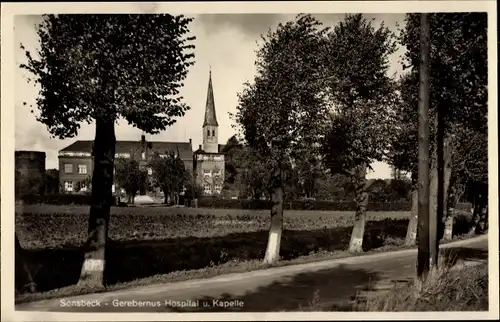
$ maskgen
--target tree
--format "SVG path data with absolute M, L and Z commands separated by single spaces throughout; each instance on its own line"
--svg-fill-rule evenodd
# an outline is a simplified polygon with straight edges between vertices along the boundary
M 354 188 L 351 181 L 348 176 L 338 173 L 334 174 L 326 173 L 324 177 L 317 180 L 318 190 L 317 194 L 317 198 L 321 200 L 346 201 L 352 201 L 354 198 Z
M 44 189 L 46 194 L 55 194 L 59 192 L 59 171 L 56 169 L 47 169 L 45 173 L 44 184 L 45 188 Z
M 348 251 L 361 252 L 365 225 L 369 183 L 366 179 L 366 172 L 372 162 L 382 160 L 388 147 L 386 138 L 390 135 L 392 127 L 391 108 L 394 103 L 395 84 L 388 75 L 389 57 L 396 49 L 394 36 L 390 30 L 382 25 L 377 29 L 359 13 L 355 15 L 347 15 L 343 21 L 336 25 L 329 35 L 329 45 L 326 54 L 330 63 L 325 67 L 330 78 L 328 82 L 329 97 L 334 108 L 331 118 L 331 126 L 324 144 L 325 163 L 332 173 L 340 173 L 348 176 L 355 187 L 355 197 L 356 205 L 355 222 Z
M 105 253 L 112 193 L 113 174 L 116 139 L 114 125 L 119 118 L 123 118 L 130 124 L 150 134 L 158 133 L 175 123 L 177 117 L 182 117 L 189 108 L 178 93 L 190 65 L 194 64 L 191 41 L 195 37 L 186 37 L 191 18 L 166 14 L 146 15 L 132 14 L 64 15 L 44 15 L 43 20 L 36 30 L 41 44 L 36 57 L 26 50 L 27 63 L 20 66 L 32 74 L 33 78 L 29 80 L 41 85 L 37 105 L 39 113 L 37 120 L 46 125 L 50 134 L 61 139 L 76 136 L 82 122 L 95 123 L 96 128 L 93 151 L 94 167 L 92 178 L 92 192 L 86 252 L 79 285 L 100 289 L 104 284 Z
M 291 181 L 295 183 L 297 192 L 299 196 L 307 198 L 313 198 L 316 194 L 318 190 L 318 180 L 324 177 L 325 170 L 322 165 L 319 156 L 315 155 L 309 155 L 309 157 L 297 161 L 295 165 L 292 169 Z
M 238 190 L 240 198 L 245 198 L 249 197 L 258 201 L 264 195 L 269 192 L 266 185 L 268 174 L 265 165 L 257 152 L 247 144 L 240 143 L 236 135 L 229 139 L 223 150 L 225 154 L 225 184 L 228 186 Z
M 456 191 L 460 191 L 462 185 L 471 179 L 467 177 L 450 179 L 454 176 L 467 176 L 465 171 L 459 167 L 464 163 L 460 160 L 473 153 L 472 163 L 479 165 L 487 159 L 487 148 L 476 150 L 469 147 L 461 146 L 477 133 L 487 138 L 487 17 L 486 13 L 440 13 L 429 15 L 431 34 L 430 62 L 431 76 L 430 83 L 431 121 L 434 125 L 431 129 L 430 137 L 432 154 L 431 159 L 434 177 L 440 177 L 436 191 L 431 191 L 432 200 L 438 200 L 437 195 L 444 195 L 443 199 Z M 415 108 L 415 96 L 418 92 L 418 70 L 412 67 L 420 64 L 419 49 L 420 44 L 419 35 L 420 27 L 418 14 L 408 14 L 405 19 L 405 27 L 402 31 L 400 41 L 407 49 L 403 63 L 409 73 L 402 95 L 404 103 L 401 108 L 409 116 Z M 443 235 L 444 222 L 450 222 L 452 212 L 445 209 L 447 204 L 453 209 L 454 205 L 444 200 L 443 204 L 431 206 L 439 220 L 440 225 L 438 235 Z M 399 134 L 397 138 L 403 138 L 406 143 L 400 146 L 399 150 L 414 153 L 414 140 L 410 134 L 407 138 Z M 411 130 L 412 117 L 408 117 L 408 122 L 402 123 L 401 127 Z M 460 186 L 451 188 L 447 194 L 446 187 L 450 185 L 450 180 Z M 478 166 L 482 174 L 487 173 L 487 167 Z M 444 159 L 445 146 L 450 148 Z M 442 161 L 439 165 L 437 160 L 440 153 Z M 437 129 L 438 123 L 444 126 Z M 413 158 L 408 158 L 412 164 Z M 445 164 L 452 164 L 448 168 Z
M 127 196 L 128 201 L 126 202 L 133 204 L 138 191 L 140 191 L 141 187 L 145 185 L 147 174 L 145 170 L 140 169 L 139 164 L 136 160 L 124 158 L 116 158 L 115 161 L 115 181 L 118 187 L 124 189 Z
M 418 115 L 418 75 L 415 71 L 403 75 L 398 81 L 398 99 L 395 108 L 395 119 L 394 134 L 387 138 L 390 142 L 386 162 L 398 169 L 410 173 L 412 190 L 411 195 L 412 204 L 411 208 L 410 217 L 405 240 L 405 244 L 409 246 L 415 244 L 417 235 L 418 217 Z M 430 136 L 434 135 L 432 129 L 430 129 Z M 432 149 L 433 140 L 430 140 L 431 148 Z
M 164 203 L 168 203 L 168 197 L 174 194 L 176 198 L 176 203 L 178 203 L 178 199 L 180 192 L 184 186 L 185 183 L 191 181 L 189 178 L 189 174 L 186 170 L 183 162 L 178 155 L 171 151 L 167 151 L 164 157 L 156 153 L 150 161 L 149 166 L 151 167 L 154 180 L 154 186 L 161 188 L 164 194 Z
M 258 48 L 256 61 L 257 73 L 252 84 L 246 83 L 243 90 L 238 96 L 239 102 L 235 119 L 242 129 L 244 139 L 260 159 L 261 164 L 269 176 L 266 185 L 271 193 L 271 222 L 268 245 L 264 261 L 270 263 L 278 260 L 283 222 L 283 206 L 285 174 L 284 169 L 285 165 L 299 159 L 318 148 L 322 133 L 321 121 L 326 117 L 327 108 L 320 79 L 323 75 L 323 62 L 320 53 L 325 44 L 325 29 L 320 29 L 322 24 L 309 15 L 298 15 L 295 20 L 278 25 L 276 29 L 262 36 L 262 42 Z

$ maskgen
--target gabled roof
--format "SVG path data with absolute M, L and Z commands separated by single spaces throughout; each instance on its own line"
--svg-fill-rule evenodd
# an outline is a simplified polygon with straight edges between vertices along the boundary
M 211 74 L 211 70 L 209 73 L 209 82 L 208 87 L 206 104 L 205 115 L 203 126 L 203 127 L 208 126 L 218 126 L 217 118 L 216 117 L 215 104 L 213 90 Z
M 153 141 L 146 141 L 149 151 L 156 152 L 163 154 L 167 151 L 177 152 L 178 150 L 181 159 L 191 160 L 193 155 L 191 143 L 187 142 L 175 142 Z M 140 151 L 142 150 L 142 141 L 116 141 L 116 153 L 128 153 Z M 92 151 L 93 141 L 79 140 L 59 151 L 62 152 L 86 152 L 91 153 Z

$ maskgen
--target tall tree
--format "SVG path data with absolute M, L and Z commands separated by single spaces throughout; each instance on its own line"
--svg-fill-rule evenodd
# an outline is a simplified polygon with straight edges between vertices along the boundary
M 36 57 L 26 50 L 27 63 L 20 66 L 33 74 L 32 81 L 41 85 L 37 105 L 39 112 L 37 120 L 46 125 L 51 135 L 62 139 L 76 136 L 82 122 L 95 123 L 95 135 L 93 152 L 94 164 L 88 236 L 84 261 L 79 284 L 93 288 L 102 288 L 104 284 L 105 253 L 112 196 L 113 172 L 116 140 L 114 127 L 117 120 L 122 117 L 130 124 L 150 134 L 154 134 L 170 126 L 189 109 L 178 92 L 188 72 L 188 67 L 194 63 L 191 41 L 195 37 L 187 37 L 188 26 L 192 19 L 181 15 L 175 16 L 167 14 L 145 15 L 131 14 L 110 15 L 106 14 L 92 15 L 81 14 L 73 15 L 44 15 L 43 20 L 37 29 L 40 45 Z
M 487 148 L 474 149 L 463 144 L 476 135 L 483 136 L 487 147 L 487 13 L 440 13 L 429 15 L 431 33 L 430 64 L 431 74 L 430 85 L 431 93 L 430 116 L 432 124 L 437 124 L 438 118 L 443 126 L 438 133 L 436 125 L 430 129 L 431 149 L 434 153 L 431 157 L 434 173 L 439 172 L 441 179 L 437 191 L 431 192 L 437 201 L 437 193 L 446 197 L 453 193 L 462 189 L 460 186 L 472 179 L 463 169 L 464 161 L 470 155 L 474 155 L 468 163 L 469 169 L 475 162 L 484 175 L 482 179 L 487 178 L 487 167 L 479 167 L 481 163 L 487 162 Z M 403 62 L 404 67 L 409 72 L 402 90 L 402 103 L 400 111 L 408 116 L 405 122 L 401 122 L 401 127 L 412 133 L 416 133 L 411 124 L 416 121 L 416 117 L 412 115 L 416 109 L 415 96 L 418 91 L 418 69 L 414 68 L 420 64 L 419 49 L 420 43 L 419 34 L 420 28 L 418 14 L 408 14 L 405 19 L 405 26 L 401 34 L 401 42 L 407 49 Z M 396 148 L 400 153 L 410 155 L 415 153 L 415 134 L 406 136 L 398 135 L 398 139 L 402 138 L 400 146 Z M 450 223 L 452 213 L 446 209 L 446 204 L 453 208 L 455 204 L 445 201 L 436 209 L 431 209 L 438 212 L 438 217 L 446 217 L 439 221 L 440 227 L 438 235 L 442 235 L 444 228 L 443 221 Z M 436 164 L 438 152 L 444 154 L 445 146 L 450 148 L 444 163 Z M 450 180 L 459 187 L 451 186 L 450 192 L 446 193 L 446 186 L 450 186 Z M 451 173 L 465 177 L 451 179 Z M 406 159 L 415 164 L 414 158 L 410 157 Z M 451 163 L 451 168 L 445 165 Z
M 318 54 L 324 46 L 326 30 L 321 28 L 321 23 L 309 15 L 298 15 L 295 20 L 278 25 L 276 29 L 262 36 L 262 42 L 257 51 L 257 73 L 252 84 L 246 83 L 244 89 L 239 95 L 239 102 L 235 119 L 242 128 L 244 140 L 257 154 L 270 175 L 268 186 L 271 192 L 271 224 L 268 245 L 264 261 L 270 263 L 278 260 L 283 222 L 283 206 L 285 174 L 284 170 L 285 164 L 302 158 L 304 154 L 317 149 L 322 135 L 321 120 L 325 118 L 327 112 L 321 80 L 324 71 L 322 57 Z
M 391 134 L 395 86 L 393 80 L 388 76 L 389 56 L 396 51 L 395 35 L 382 24 L 379 28 L 375 29 L 372 23 L 363 18 L 361 14 L 346 15 L 345 19 L 337 25 L 329 35 L 329 45 L 326 53 L 329 63 L 326 67 L 327 72 L 330 77 L 328 93 L 334 109 L 331 120 L 331 127 L 324 145 L 325 163 L 332 173 L 341 173 L 347 175 L 355 186 L 356 217 L 348 251 L 361 252 L 365 225 L 369 183 L 366 179 L 367 170 L 374 161 L 381 161 L 387 148 L 387 137 Z

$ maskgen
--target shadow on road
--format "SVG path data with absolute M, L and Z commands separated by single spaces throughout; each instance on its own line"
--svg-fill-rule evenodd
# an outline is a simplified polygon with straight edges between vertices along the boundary
M 348 299 L 362 289 L 369 289 L 371 284 L 379 280 L 378 273 L 362 269 L 350 269 L 342 265 L 335 268 L 299 274 L 286 279 L 274 282 L 268 285 L 247 293 L 239 298 L 227 293 L 215 298 L 207 297 L 197 298 L 202 303 L 209 303 L 213 307 L 181 308 L 168 308 L 172 311 L 177 312 L 247 312 L 290 311 L 300 309 L 307 310 L 314 304 L 316 296 L 317 301 L 316 305 L 330 307 L 336 303 L 338 311 L 349 308 Z M 244 303 L 244 307 L 230 307 L 224 308 L 213 305 L 215 300 L 219 303 L 239 300 Z
M 213 307 L 181 308 L 169 308 L 175 312 L 245 312 L 308 311 L 314 305 L 315 310 L 338 311 L 351 311 L 355 309 L 351 300 L 355 298 L 359 291 L 370 291 L 377 282 L 386 279 L 381 273 L 370 269 L 355 269 L 342 265 L 336 268 L 307 273 L 301 273 L 286 281 L 279 281 L 246 293 L 244 296 L 238 297 L 226 293 L 217 298 L 207 297 L 197 298 L 202 303 L 210 303 Z M 488 259 L 488 249 L 476 249 L 464 247 L 454 247 L 440 250 L 440 255 L 444 258 L 445 262 L 454 265 L 461 260 L 471 261 Z M 214 300 L 219 302 L 240 300 L 244 303 L 244 307 L 227 307 L 213 306 Z M 411 268 L 406 278 L 389 279 L 390 284 L 394 286 L 398 283 L 409 283 L 414 276 Z M 312 303 L 316 297 L 318 302 Z

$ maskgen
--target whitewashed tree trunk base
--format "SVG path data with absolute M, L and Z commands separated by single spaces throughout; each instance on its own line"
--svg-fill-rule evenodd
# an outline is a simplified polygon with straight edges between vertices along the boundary
M 412 246 L 416 244 L 416 235 L 417 237 L 416 231 L 412 231 L 408 236 L 405 241 L 405 245 L 410 246 Z
M 353 237 L 352 237 L 350 241 L 349 248 L 349 252 L 358 253 L 363 252 L 362 248 L 363 238 Z M 354 235 L 354 232 L 353 233 Z
M 268 243 L 264 260 L 264 263 L 269 264 L 275 263 L 279 259 L 279 255 L 281 236 L 281 229 L 277 228 L 271 228 L 269 235 Z
M 450 215 L 446 220 L 445 224 L 445 228 L 444 232 L 443 239 L 448 241 L 453 239 L 453 220 L 454 222 L 453 216 Z
M 102 288 L 104 284 L 103 277 L 105 261 L 101 259 L 86 258 L 82 266 L 82 270 L 80 279 L 77 285 L 95 288 Z

